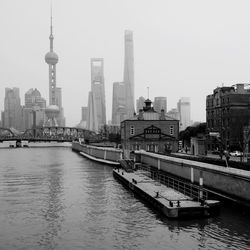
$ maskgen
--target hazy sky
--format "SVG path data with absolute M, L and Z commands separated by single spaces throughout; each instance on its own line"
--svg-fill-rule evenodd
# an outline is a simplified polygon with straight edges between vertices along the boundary
M 59 62 L 57 66 L 57 86 L 62 87 L 63 101 L 67 125 L 73 126 L 80 122 L 81 114 L 81 106 L 86 106 L 90 84 L 90 57 L 104 57 L 104 64 L 107 116 L 111 120 L 112 96 L 112 87 L 114 81 L 122 81 L 123 77 L 124 43 L 124 29 L 131 29 L 134 34 L 135 90 L 136 99 L 142 95 L 147 97 L 147 87 L 151 88 L 149 98 L 157 96 L 167 96 L 168 110 L 175 107 L 179 98 L 183 96 L 191 97 L 191 118 L 195 121 L 205 121 L 205 99 L 218 85 L 230 86 L 239 82 L 250 83 L 250 1 L 244 0 L 117 0 L 53 0 L 54 51 L 59 55 Z M 4 106 L 4 92 L 6 87 L 19 87 L 23 105 L 25 93 L 30 88 L 37 88 L 48 101 L 48 66 L 44 60 L 44 56 L 49 50 L 50 0 L 0 0 L 0 111 Z

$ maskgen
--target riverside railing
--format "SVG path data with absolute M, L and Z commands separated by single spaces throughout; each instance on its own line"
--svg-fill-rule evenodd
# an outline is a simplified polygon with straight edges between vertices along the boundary
M 208 191 L 204 190 L 202 186 L 200 186 L 190 183 L 180 180 L 179 179 L 162 174 L 157 171 L 153 170 L 149 167 L 148 166 L 138 165 L 138 169 L 145 171 L 144 174 L 149 177 L 156 181 L 157 181 L 168 187 L 173 189 L 183 194 L 192 198 L 193 199 L 198 201 L 203 200 L 207 200 L 208 198 Z

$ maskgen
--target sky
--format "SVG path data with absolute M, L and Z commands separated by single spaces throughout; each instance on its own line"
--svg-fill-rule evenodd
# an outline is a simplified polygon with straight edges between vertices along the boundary
M 167 96 L 167 110 L 174 108 L 181 97 L 191 97 L 191 120 L 196 121 L 206 121 L 205 103 L 207 94 L 212 94 L 214 89 L 219 86 L 230 86 L 237 83 L 250 83 L 250 1 L 246 0 L 75 0 L 53 0 L 53 17 L 54 51 L 59 55 L 59 61 L 57 65 L 57 86 L 62 88 L 62 94 L 67 126 L 74 126 L 81 121 L 81 106 L 87 106 L 90 87 L 90 58 L 99 57 L 104 58 L 104 70 L 107 120 L 111 120 L 112 100 L 112 87 L 114 82 L 123 80 L 124 55 L 124 31 L 128 29 L 133 31 L 134 45 L 135 98 L 142 96 L 147 97 L 147 87 L 149 87 L 149 97 L 152 101 L 155 96 Z M 4 93 L 6 87 L 20 87 L 20 95 L 22 104 L 24 104 L 24 94 L 31 88 L 37 88 L 48 102 L 49 85 L 48 72 L 48 67 L 43 58 L 49 50 L 50 16 L 50 0 L 0 0 L 0 110 L 4 110 Z

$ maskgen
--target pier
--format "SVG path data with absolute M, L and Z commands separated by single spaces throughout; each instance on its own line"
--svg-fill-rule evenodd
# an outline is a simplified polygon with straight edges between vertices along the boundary
M 178 218 L 207 217 L 219 213 L 220 207 L 220 201 L 208 200 L 207 193 L 203 191 L 200 187 L 169 178 L 165 176 L 158 176 L 158 181 L 152 179 L 152 173 L 151 173 L 140 167 L 140 169 L 132 171 L 128 171 L 128 169 L 114 169 L 113 172 L 114 177 L 116 178 L 128 188 L 152 205 L 153 207 L 169 218 Z
M 227 199 L 234 201 L 243 205 L 250 206 L 250 172 L 244 170 L 227 167 L 224 167 L 216 165 L 178 158 L 170 156 L 162 155 L 157 154 L 143 151 L 135 151 L 135 160 L 140 163 L 149 165 L 156 170 L 160 170 L 169 174 L 180 178 L 194 184 L 198 184 L 202 181 L 204 187 Z

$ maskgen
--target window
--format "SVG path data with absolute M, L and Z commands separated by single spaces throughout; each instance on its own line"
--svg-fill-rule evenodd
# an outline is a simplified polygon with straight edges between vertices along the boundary
M 131 125 L 130 128 L 130 135 L 134 135 L 135 134 L 135 130 L 134 125 Z
M 174 126 L 172 125 L 170 125 L 170 135 L 174 135 Z

